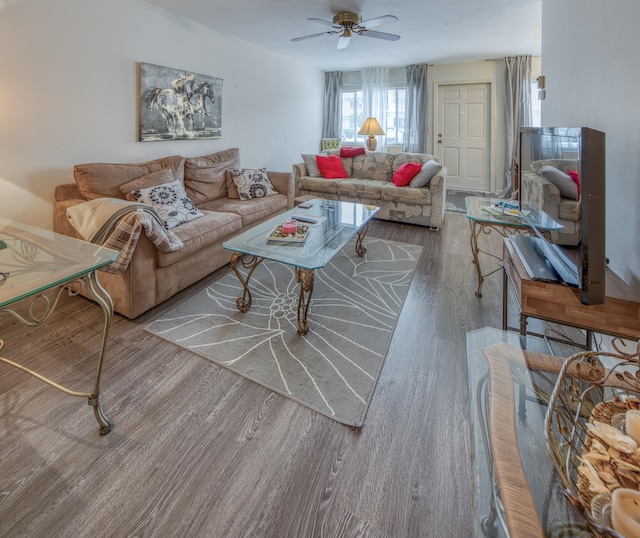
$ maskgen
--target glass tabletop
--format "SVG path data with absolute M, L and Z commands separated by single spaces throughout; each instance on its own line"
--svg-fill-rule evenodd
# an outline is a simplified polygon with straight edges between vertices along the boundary
M 465 205 L 467 218 L 480 223 L 526 228 L 532 225 L 536 226 L 539 230 L 548 231 L 560 230 L 564 227 L 544 212 L 533 208 L 525 210 L 526 220 L 521 216 L 512 215 L 501 211 L 494 207 L 500 202 L 511 202 L 517 204 L 517 202 L 502 199 L 478 197 L 471 196 L 465 198 Z
M 0 217 L 0 308 L 29 296 L 77 278 L 112 262 L 118 255 L 117 251 L 103 247 L 37 227 L 21 223 Z
M 529 349 L 523 351 L 518 334 L 491 328 L 485 328 L 467 333 L 467 359 L 471 409 L 473 463 L 475 471 L 475 518 L 474 527 L 476 536 L 589 536 L 583 520 L 564 497 L 562 484 L 554 468 L 546 446 L 544 422 L 548 401 L 564 359 L 544 354 L 545 345 L 543 339 L 528 338 Z M 519 455 L 521 474 L 514 464 Z
M 379 209 L 377 206 L 331 200 L 313 199 L 309 208 L 296 207 L 255 226 L 224 243 L 226 249 L 261 258 L 277 261 L 305 269 L 312 270 L 324 267 L 368 222 Z M 295 216 L 306 217 L 318 220 L 316 225 L 310 225 L 307 235 L 302 242 L 284 242 L 269 240 L 268 237 L 274 229 L 284 221 Z M 308 225 L 299 221 L 299 225 Z

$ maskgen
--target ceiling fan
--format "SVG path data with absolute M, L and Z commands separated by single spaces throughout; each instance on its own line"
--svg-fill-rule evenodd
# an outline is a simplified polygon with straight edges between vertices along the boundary
M 353 34 L 391 41 L 395 41 L 401 38 L 399 35 L 375 31 L 368 29 L 389 22 L 397 21 L 399 19 L 392 15 L 386 15 L 364 21 L 363 22 L 360 14 L 352 12 L 339 12 L 333 18 L 333 22 L 317 18 L 309 18 L 308 20 L 332 27 L 332 30 L 324 32 L 291 39 L 294 42 L 327 35 L 339 35 L 338 45 L 337 48 L 342 49 L 347 47 Z

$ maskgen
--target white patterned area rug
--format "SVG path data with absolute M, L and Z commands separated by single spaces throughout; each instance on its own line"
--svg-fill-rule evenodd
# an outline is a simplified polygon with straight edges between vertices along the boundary
M 398 317 L 405 299 L 422 247 L 368 237 L 365 242 L 368 253 L 362 258 L 357 257 L 353 240 L 323 269 L 315 271 L 315 281 L 308 317 L 310 328 L 306 336 L 297 335 L 297 310 L 299 289 L 294 267 L 266 260 L 254 271 L 249 284 L 253 301 L 250 310 L 243 314 L 236 308 L 236 299 L 242 295 L 242 286 L 234 273 L 230 273 L 146 326 L 146 330 L 344 424 L 361 427 L 374 391 Z

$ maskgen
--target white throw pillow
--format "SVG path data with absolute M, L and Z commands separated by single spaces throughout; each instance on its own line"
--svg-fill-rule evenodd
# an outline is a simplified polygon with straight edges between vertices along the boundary
M 261 198 L 266 196 L 278 194 L 269 180 L 266 168 L 256 169 L 244 169 L 234 168 L 229 171 L 238 191 L 241 200 L 248 200 L 254 198 Z
M 424 163 L 420 171 L 411 181 L 409 184 L 409 187 L 414 188 L 418 188 L 427 186 L 435 175 L 442 169 L 442 165 L 434 160 L 429 160 L 428 162 Z
M 573 200 L 578 200 L 578 196 L 577 185 L 569 175 L 554 167 L 549 165 L 542 165 L 540 172 L 541 176 L 553 184 L 559 189 L 561 197 Z
M 188 197 L 180 181 L 175 181 L 155 186 L 131 191 L 130 196 L 133 201 L 149 204 L 156 208 L 164 221 L 166 229 L 170 229 L 203 216 L 205 215 L 197 209 L 194 204 Z
M 322 175 L 317 165 L 316 156 L 315 154 L 301 154 L 306 167 L 308 176 L 313 177 L 322 178 Z

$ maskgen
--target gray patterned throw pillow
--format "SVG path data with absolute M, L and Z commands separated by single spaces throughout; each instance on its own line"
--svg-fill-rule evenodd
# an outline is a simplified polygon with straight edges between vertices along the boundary
M 268 177 L 266 168 L 256 169 L 245 169 L 235 168 L 230 170 L 230 174 L 237 189 L 241 200 L 248 200 L 254 198 L 261 198 L 266 196 L 279 194 L 273 187 Z

